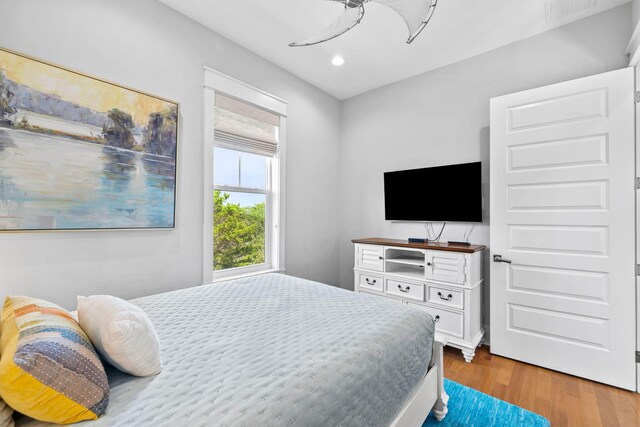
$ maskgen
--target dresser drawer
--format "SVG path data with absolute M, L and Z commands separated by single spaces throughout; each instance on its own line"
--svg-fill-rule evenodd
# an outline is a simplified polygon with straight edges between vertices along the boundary
M 447 289 L 439 286 L 427 283 L 427 302 L 429 302 L 440 305 L 457 309 L 464 309 L 464 292 L 460 290 Z
M 424 284 L 420 283 L 411 282 L 407 282 L 391 279 L 386 279 L 386 292 L 393 295 L 400 296 L 404 298 L 416 300 L 420 301 L 424 301 L 424 295 L 425 293 Z
M 360 289 L 375 290 L 375 291 L 384 292 L 384 280 L 382 276 L 372 275 L 367 273 L 359 272 L 357 273 L 358 279 L 358 285 Z
M 437 331 L 462 338 L 464 337 L 464 318 L 463 313 L 454 312 L 446 310 L 443 310 L 429 306 L 407 302 L 410 307 L 417 308 L 430 314 L 434 319 Z
M 360 291 L 361 294 L 371 295 L 388 300 L 394 301 L 400 304 L 404 305 L 403 302 L 402 298 L 387 294 L 383 293 L 376 293 L 363 288 L 361 288 Z

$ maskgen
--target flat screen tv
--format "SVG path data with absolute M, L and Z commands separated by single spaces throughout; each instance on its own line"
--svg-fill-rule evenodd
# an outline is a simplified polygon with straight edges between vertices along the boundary
M 482 196 L 481 162 L 476 162 L 417 169 L 388 172 L 384 173 L 385 215 L 385 220 L 398 221 L 469 222 L 482 222 L 483 203 Z

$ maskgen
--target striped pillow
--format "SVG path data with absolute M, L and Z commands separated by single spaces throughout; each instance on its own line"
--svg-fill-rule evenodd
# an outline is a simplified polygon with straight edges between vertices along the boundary
M 0 427 L 14 427 L 15 424 L 13 418 L 13 409 L 8 406 L 5 402 L 0 399 Z
M 13 409 L 6 404 L 0 396 L 0 427 L 14 427 L 13 413 Z M 0 331 L 1 329 L 1 322 L 0 324 Z M 1 357 L 1 350 L 0 355 Z
M 63 424 L 96 419 L 104 413 L 108 403 L 109 389 L 105 371 L 89 339 L 69 313 L 57 305 L 41 300 L 25 297 L 7 297 L 2 314 L 0 342 L 0 395 L 4 401 L 16 410 L 38 420 Z

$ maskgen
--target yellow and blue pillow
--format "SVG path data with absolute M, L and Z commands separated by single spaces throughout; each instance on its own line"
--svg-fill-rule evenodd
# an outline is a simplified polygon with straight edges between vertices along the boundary
M 61 307 L 46 301 L 25 297 L 7 297 L 2 314 L 0 341 L 0 397 L 18 412 L 42 421 L 64 424 L 96 419 L 104 413 L 108 404 L 109 390 L 107 378 L 104 368 L 89 339 L 69 313 Z

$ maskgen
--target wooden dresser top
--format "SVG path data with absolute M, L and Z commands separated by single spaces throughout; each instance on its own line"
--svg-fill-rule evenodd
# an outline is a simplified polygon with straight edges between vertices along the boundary
M 362 239 L 356 239 L 352 240 L 353 243 L 362 244 L 392 246 L 412 248 L 420 249 L 435 250 L 468 253 L 472 253 L 486 249 L 486 246 L 482 245 L 458 245 L 438 242 L 420 243 L 409 243 L 405 240 L 378 238 L 364 238 Z

